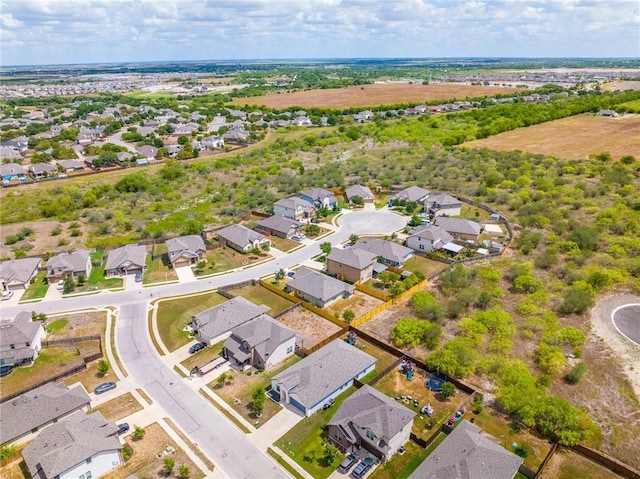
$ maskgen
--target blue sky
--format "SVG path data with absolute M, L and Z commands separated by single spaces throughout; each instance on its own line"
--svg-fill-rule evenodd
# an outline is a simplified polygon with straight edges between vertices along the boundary
M 489 0 L 477 1 L 455 0 L 0 0 L 0 56 L 2 65 L 177 60 L 279 58 L 401 57 L 640 57 L 640 0 Z

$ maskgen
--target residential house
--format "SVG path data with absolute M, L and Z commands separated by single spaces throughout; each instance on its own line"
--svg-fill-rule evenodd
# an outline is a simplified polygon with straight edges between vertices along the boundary
M 105 268 L 105 273 L 110 276 L 113 275 L 127 275 L 140 273 L 144 270 L 147 252 L 145 245 L 130 244 L 110 251 L 107 258 Z
M 31 477 L 35 479 L 98 479 L 124 463 L 122 452 L 123 447 L 117 436 L 118 426 L 113 422 L 107 421 L 101 412 L 95 412 L 89 415 L 81 412 L 76 413 L 42 431 L 21 453 Z
M 231 117 L 243 120 L 247 120 L 247 116 L 245 112 L 240 110 L 235 110 L 226 108 L 228 112 Z
M 77 160 L 58 160 L 57 165 L 62 168 L 63 171 L 66 172 L 81 171 L 85 169 L 85 165 L 83 161 Z
M 224 140 L 232 141 L 237 142 L 245 142 L 249 136 L 249 132 L 241 128 L 236 128 L 229 131 L 223 135 Z
M 13 320 L 6 320 L 0 321 L 0 365 L 18 366 L 33 363 L 39 354 L 41 349 L 41 342 L 45 335 L 45 331 L 41 321 L 32 321 L 31 314 L 25 311 L 19 313 Z
M 357 196 L 362 198 L 364 201 L 364 203 L 374 203 L 375 197 L 369 187 L 358 185 L 354 185 L 347 188 L 346 189 L 345 193 L 348 201 L 351 203 L 353 202 L 353 198 Z
M 467 421 L 463 420 L 444 440 L 418 467 L 409 477 L 409 479 L 431 479 L 464 477 L 466 479 L 513 479 L 524 460 L 502 447 L 496 439 L 483 433 L 478 426 Z
M 382 462 L 387 462 L 398 449 L 410 440 L 410 434 L 416 412 L 368 385 L 365 385 L 345 400 L 328 423 L 328 440 L 335 444 L 344 452 L 354 452 L 362 448 L 368 451 Z
M 397 193 L 389 199 L 391 202 L 400 201 L 408 201 L 422 203 L 426 200 L 430 193 L 431 192 L 427 190 L 418 186 L 411 186 Z
M 153 126 L 149 126 L 145 125 L 146 126 L 139 126 L 136 128 L 136 132 L 141 135 L 145 137 L 155 132 L 155 128 Z
M 3 146 L 8 146 L 16 148 L 21 154 L 25 153 L 27 151 L 29 138 L 25 134 L 17 137 L 13 138 L 2 143 Z
M 45 178 L 46 177 L 57 174 L 57 168 L 48 163 L 37 163 L 29 166 L 28 171 L 31 177 L 35 179 Z
M 377 254 L 361 249 L 351 247 L 346 249 L 337 248 L 333 248 L 327 258 L 326 265 L 326 270 L 328 274 L 335 276 L 340 280 L 344 281 L 364 283 L 373 277 L 374 266 L 377 262 Z
M 297 234 L 302 225 L 301 223 L 292 219 L 286 217 L 284 216 L 274 215 L 263 219 L 256 222 L 255 230 L 267 234 L 283 238 L 290 238 L 294 235 Z
M 224 148 L 224 139 L 220 136 L 209 136 L 202 139 L 201 144 L 202 148 L 214 149 L 217 148 Z
M 197 123 L 190 122 L 182 125 L 176 125 L 173 134 L 174 136 L 183 135 L 189 136 L 193 133 L 198 131 L 199 127 Z
M 32 279 L 35 278 L 40 262 L 40 258 L 21 258 L 7 261 L 0 263 L 0 286 L 2 291 L 13 290 L 27 289 Z
M 206 247 L 203 238 L 199 235 L 187 235 L 170 239 L 165 242 L 167 247 L 169 260 L 174 268 L 184 266 L 189 266 L 195 264 L 203 259 L 206 252 Z
M 8 181 L 17 180 L 22 181 L 26 179 L 24 168 L 20 164 L 14 163 L 5 163 L 0 166 L 0 175 L 3 181 Z
M 414 228 L 410 233 L 410 236 L 407 237 L 406 246 L 416 251 L 425 252 L 430 252 L 439 250 L 446 244 L 453 241 L 453 237 L 445 230 L 435 225 L 425 225 Z
M 414 253 L 412 249 L 406 247 L 394 242 L 376 238 L 367 238 L 359 241 L 355 244 L 355 248 L 365 250 L 375 254 L 385 264 L 396 267 L 401 267 L 406 261 L 412 257 Z
M 303 219 L 311 218 L 315 216 L 315 208 L 311 203 L 298 197 L 291 197 L 279 200 L 274 203 L 274 215 L 281 216 L 299 221 Z
M 148 145 L 143 145 L 145 146 L 138 147 L 136 150 L 138 153 L 149 160 L 153 160 L 157 155 L 158 151 L 158 148 Z
M 270 240 L 261 234 L 241 225 L 235 224 L 221 229 L 217 232 L 219 242 L 232 248 L 245 253 L 255 248 L 261 249 L 271 244 Z
M 279 403 L 290 404 L 299 410 L 306 416 L 310 416 L 324 405 L 328 401 L 335 398 L 353 384 L 354 379 L 359 379 L 375 369 L 376 359 L 363 351 L 340 339 L 336 339 L 275 376 L 271 378 L 271 389 Z
M 3 162 L 12 161 L 16 161 L 21 162 L 23 159 L 22 153 L 15 147 L 4 144 L 0 145 L 0 160 Z
M 306 116 L 298 116 L 291 121 L 291 124 L 295 126 L 312 126 L 313 124 L 311 120 L 311 119 Z
M 484 229 L 483 225 L 477 222 L 465 219 L 441 217 L 437 217 L 435 223 L 438 226 L 457 238 L 476 241 Z
M 121 163 L 127 162 L 133 159 L 133 155 L 129 152 L 118 152 L 117 155 L 117 160 L 120 164 Z
M 90 398 L 81 384 L 69 389 L 62 383 L 47 383 L 47 384 L 25 393 L 13 399 L 0 403 L 0 435 L 2 444 L 11 443 L 30 439 L 37 431 L 75 412 L 88 409 L 90 405 Z
M 361 123 L 373 120 L 374 115 L 372 111 L 364 111 L 354 114 L 353 117 L 355 122 L 357 123 Z
M 284 291 L 289 292 L 293 291 L 297 297 L 319 308 L 323 308 L 340 299 L 352 296 L 355 288 L 353 286 L 327 275 L 305 267 L 301 267 L 296 272 L 294 279 L 287 283 Z
M 324 207 L 331 209 L 337 206 L 337 200 L 334 194 L 322 188 L 316 188 L 309 190 L 305 191 L 300 194 L 300 198 L 312 204 L 316 209 Z
M 435 194 L 428 197 L 425 203 L 425 210 L 431 217 L 444 216 L 459 216 L 461 211 L 462 202 L 459 200 L 447 194 Z
M 224 356 L 234 364 L 242 369 L 252 366 L 256 368 L 268 370 L 274 365 L 279 363 L 294 353 L 296 342 L 296 333 L 288 327 L 284 326 L 269 316 L 263 314 L 233 329 L 230 336 L 224 343 Z
M 86 280 L 89 277 L 92 267 L 89 250 L 79 250 L 72 252 L 62 252 L 57 254 L 49 259 L 46 264 L 47 274 L 47 278 L 50 283 L 69 277 L 75 280 L 79 275 L 83 275 Z
M 262 315 L 268 311 L 269 307 L 265 305 L 256 305 L 243 297 L 238 296 L 218 305 L 217 305 L 198 313 L 192 317 L 191 327 L 194 331 L 197 340 L 212 345 L 228 337 L 235 328 Z

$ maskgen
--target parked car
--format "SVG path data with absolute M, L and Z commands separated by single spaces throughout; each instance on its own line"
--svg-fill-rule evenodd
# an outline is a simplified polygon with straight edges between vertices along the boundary
M 2 301 L 6 301 L 10 299 L 14 294 L 14 292 L 9 290 L 10 291 L 3 291 L 2 294 L 1 299 Z
M 352 453 L 345 457 L 339 466 L 338 469 L 339 472 L 344 474 L 348 472 L 358 460 L 358 457 Z
M 294 278 L 295 276 L 295 272 L 293 271 L 288 271 L 286 274 L 287 277 Z
M 94 393 L 97 394 L 101 394 L 116 388 L 117 384 L 114 382 L 107 382 L 99 385 L 94 389 Z
M 6 376 L 12 372 L 13 366 L 11 365 L 4 365 L 0 366 L 0 377 L 2 377 Z
M 118 429 L 116 434 L 121 435 L 129 431 L 130 427 L 128 423 L 122 423 L 117 425 Z
M 59 291 L 63 291 L 64 290 L 64 286 L 65 282 L 64 280 L 59 280 L 56 285 L 56 289 Z
M 304 240 L 306 237 L 306 235 L 302 234 L 294 234 L 292 237 L 293 240 L 300 241 Z
M 207 344 L 203 342 L 198 342 L 190 347 L 189 349 L 189 353 L 193 354 L 203 349 L 207 346 Z
M 330 407 L 334 405 L 335 402 L 333 398 L 329 399 L 322 407 L 323 410 L 329 409 Z
M 358 479 L 363 477 L 373 466 L 375 462 L 373 458 L 369 456 L 364 459 L 357 465 L 352 474 L 354 478 Z
M 135 282 L 142 282 L 142 273 L 140 272 L 136 272 L 135 277 Z

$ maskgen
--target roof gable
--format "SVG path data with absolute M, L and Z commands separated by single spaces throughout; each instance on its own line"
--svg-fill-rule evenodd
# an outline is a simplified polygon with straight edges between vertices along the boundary
M 319 272 L 305 267 L 300 267 L 297 271 L 293 280 L 286 285 L 290 288 L 293 289 L 324 302 L 333 298 L 346 292 L 350 293 L 354 290 L 353 286 Z

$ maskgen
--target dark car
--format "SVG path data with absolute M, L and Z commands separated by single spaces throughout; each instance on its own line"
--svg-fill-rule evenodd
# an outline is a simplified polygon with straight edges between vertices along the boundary
M 353 472 L 353 477 L 357 479 L 363 477 L 371 468 L 374 464 L 374 459 L 371 457 L 367 457 L 360 462 L 356 467 Z
M 207 344 L 203 342 L 200 342 L 193 345 L 189 348 L 189 353 L 193 354 L 203 349 L 207 346 Z
M 322 407 L 323 410 L 329 409 L 330 407 L 334 405 L 335 402 L 333 398 L 329 399 Z
M 105 393 L 106 392 L 116 388 L 116 386 L 117 386 L 115 382 L 107 382 L 99 385 L 94 389 L 94 393 L 97 394 Z
M 13 366 L 11 365 L 4 365 L 0 366 L 0 377 L 2 377 L 6 376 L 12 372 Z
M 117 425 L 118 429 L 116 434 L 121 435 L 129 431 L 130 427 L 128 423 L 122 423 Z
M 341 463 L 338 468 L 338 471 L 342 473 L 347 473 L 352 466 L 357 462 L 358 458 L 355 454 L 350 454 L 345 457 L 345 458 Z

